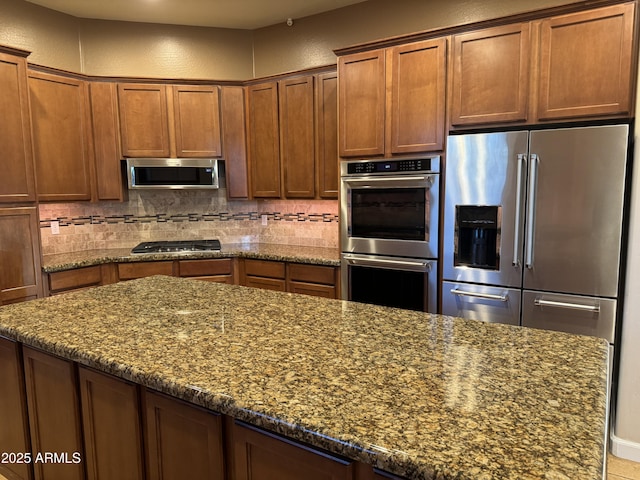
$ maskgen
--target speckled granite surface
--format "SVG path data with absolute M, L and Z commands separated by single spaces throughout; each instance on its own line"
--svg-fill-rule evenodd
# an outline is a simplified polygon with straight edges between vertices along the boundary
M 47 273 L 114 262 L 120 263 L 129 262 L 182 259 L 240 257 L 314 264 L 336 266 L 340 266 L 340 254 L 339 249 L 315 247 L 269 244 L 230 244 L 222 246 L 222 250 L 218 252 L 172 253 L 142 254 L 132 255 L 130 249 L 115 249 L 93 250 L 43 256 L 42 270 Z
M 91 289 L 0 308 L 0 334 L 285 435 L 409 478 L 440 479 L 599 479 L 603 470 L 608 343 L 596 338 L 471 321 L 442 316 L 278 292 L 176 278 L 158 276 Z

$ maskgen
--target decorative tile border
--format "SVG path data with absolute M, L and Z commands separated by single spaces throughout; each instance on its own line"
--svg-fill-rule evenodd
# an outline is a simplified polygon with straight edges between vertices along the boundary
M 328 223 L 338 223 L 338 215 L 331 213 L 291 213 L 271 212 L 252 212 L 232 213 L 223 212 L 219 213 L 207 213 L 203 214 L 193 213 L 169 215 L 165 214 L 145 215 L 96 215 L 73 217 L 60 217 L 40 220 L 40 228 L 47 228 L 51 226 L 51 222 L 58 221 L 60 227 L 75 225 L 133 224 L 154 223 L 171 223 L 222 221 L 260 221 L 262 216 L 266 215 L 269 221 Z

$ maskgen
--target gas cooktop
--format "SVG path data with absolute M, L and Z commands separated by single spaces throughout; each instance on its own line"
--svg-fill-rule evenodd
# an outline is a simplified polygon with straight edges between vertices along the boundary
M 210 239 L 208 240 L 189 240 L 165 241 L 143 242 L 136 246 L 131 250 L 132 254 L 155 253 L 182 253 L 208 251 L 217 251 L 221 250 L 221 245 L 219 240 L 215 239 Z

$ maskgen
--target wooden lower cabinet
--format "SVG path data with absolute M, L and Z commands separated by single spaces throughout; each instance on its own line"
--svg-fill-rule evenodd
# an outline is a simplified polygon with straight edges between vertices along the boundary
M 82 423 L 84 432 L 85 462 L 88 480 L 118 480 L 126 478 L 133 480 L 144 480 L 142 430 L 141 425 L 138 389 L 138 385 L 83 367 L 79 367 L 79 376 L 82 412 Z
M 286 264 L 283 262 L 252 259 L 243 259 L 240 269 L 241 273 L 241 284 L 245 286 L 280 291 L 286 291 Z
M 98 265 L 57 272 L 48 273 L 48 280 L 47 284 L 49 295 L 53 295 L 74 290 L 78 290 L 110 283 L 114 281 L 111 276 L 112 265 Z
M 31 451 L 33 456 L 51 454 L 60 456 L 54 461 L 39 461 L 35 458 L 33 463 L 35 478 L 39 480 L 85 480 L 85 460 L 83 452 L 81 418 L 76 369 L 72 362 L 62 359 L 28 347 L 23 347 L 24 370 L 31 440 Z
M 152 262 L 119 263 L 117 266 L 118 274 L 118 280 L 128 280 L 155 275 L 173 275 L 173 261 L 154 261 Z
M 200 479 L 205 480 L 225 480 L 225 474 L 222 429 L 222 416 L 170 397 L 147 390 L 144 395 L 147 470 L 149 479 L 164 480 Z
M 234 264 L 233 260 L 229 258 L 223 259 L 186 260 L 178 261 L 178 275 L 182 277 L 229 284 L 234 284 Z
M 28 421 L 26 405 L 23 369 L 21 363 L 19 346 L 16 342 L 0 337 L 0 408 L 1 424 L 0 433 L 0 453 L 17 454 L 31 452 Z M 0 477 L 4 476 L 11 480 L 33 480 L 33 471 L 30 463 L 22 463 L 16 459 L 8 459 L 9 463 L 0 463 Z
M 354 463 L 308 447 L 270 433 L 259 430 L 251 426 L 235 422 L 233 430 L 233 441 L 235 480 L 260 480 L 264 479 L 291 480 L 298 480 L 303 478 L 307 480 L 352 480 L 354 476 Z

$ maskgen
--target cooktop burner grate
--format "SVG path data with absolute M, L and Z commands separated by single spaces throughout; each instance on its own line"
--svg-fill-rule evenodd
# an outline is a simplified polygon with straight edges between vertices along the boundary
M 190 240 L 164 241 L 144 242 L 139 244 L 132 249 L 132 254 L 151 253 L 167 253 L 175 252 L 179 253 L 186 252 L 213 251 L 217 251 L 221 250 L 221 245 L 219 239 L 209 239 L 207 240 Z

